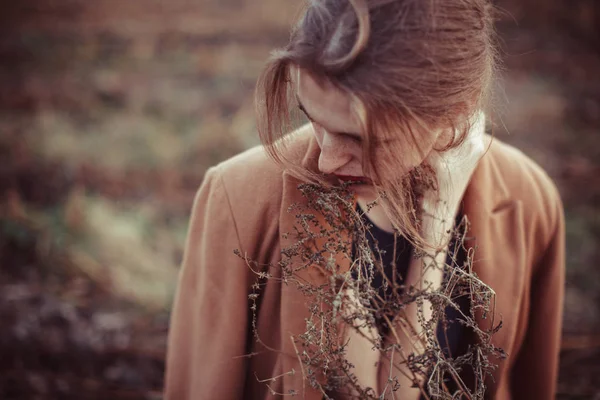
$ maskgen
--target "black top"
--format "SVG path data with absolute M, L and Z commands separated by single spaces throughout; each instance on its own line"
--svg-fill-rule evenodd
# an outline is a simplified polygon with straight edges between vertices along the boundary
M 375 226 L 363 212 L 364 223 L 369 227 L 367 234 L 369 246 L 376 257 L 380 254 L 384 271 L 391 282 L 394 276 L 393 260 L 394 256 L 394 245 L 396 241 L 396 284 L 401 285 L 408 271 L 412 250 L 411 244 L 402 236 L 387 232 Z M 447 305 L 446 310 L 447 329 L 444 335 L 442 324 L 438 325 L 437 334 L 439 343 L 447 356 L 451 355 L 453 359 L 464 353 L 464 347 L 461 342 L 466 330 L 463 324 L 456 322 L 460 315 L 459 311 Z M 381 297 L 386 299 L 391 293 L 391 288 L 384 285 L 384 279 L 380 271 L 376 271 L 371 282 L 373 288 L 378 289 Z M 455 302 L 465 315 L 469 315 L 470 303 L 468 294 L 456 298 Z M 383 336 L 389 331 L 387 324 L 382 319 L 377 319 L 378 327 Z M 448 265 L 462 265 L 465 255 L 463 251 L 459 251 L 456 255 L 458 262 L 452 264 L 448 258 Z M 454 249 L 452 242 L 448 249 Z M 449 259 L 454 254 L 448 254 Z M 356 279 L 356 269 L 353 273 Z M 456 219 L 460 220 L 461 216 Z

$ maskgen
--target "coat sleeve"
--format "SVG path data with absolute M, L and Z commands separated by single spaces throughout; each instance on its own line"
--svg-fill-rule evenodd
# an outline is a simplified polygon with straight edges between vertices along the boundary
M 248 290 L 251 273 L 243 261 L 233 254 L 233 250 L 240 248 L 237 230 L 225 188 L 217 169 L 211 169 L 207 173 L 194 201 L 186 245 L 171 317 L 168 343 L 164 392 L 166 400 L 242 399 L 246 372 L 246 357 L 242 357 L 246 349 L 248 318 Z
M 565 276 L 565 231 L 563 207 L 558 194 L 553 190 L 554 195 L 549 207 L 551 218 L 550 239 L 534 270 L 531 284 L 529 317 L 528 326 L 525 339 L 514 366 L 512 377 L 512 391 L 515 399 L 532 399 L 547 400 L 554 399 L 557 384 L 558 368 L 562 323 Z

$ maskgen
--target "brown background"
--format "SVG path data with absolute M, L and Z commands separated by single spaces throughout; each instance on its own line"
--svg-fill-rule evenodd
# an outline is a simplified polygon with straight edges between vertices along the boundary
M 285 0 L 177 0 L 163 1 L 71 0 L 3 2 L 0 9 L 0 327 L 0 399 L 98 398 L 125 399 L 160 399 L 168 316 L 192 198 L 207 167 L 257 143 L 252 108 L 252 91 L 255 80 L 271 49 L 283 43 L 300 2 Z M 600 223 L 600 5 L 596 0 L 504 0 L 496 2 L 503 11 L 498 25 L 506 69 L 494 118 L 497 136 L 520 147 L 543 166 L 557 182 L 564 199 L 567 218 L 568 273 L 559 399 L 600 399 L 600 270 L 597 266 Z

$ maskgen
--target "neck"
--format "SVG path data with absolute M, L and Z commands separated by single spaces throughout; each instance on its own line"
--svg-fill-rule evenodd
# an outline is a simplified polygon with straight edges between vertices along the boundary
M 375 200 L 375 198 L 370 199 L 370 200 L 364 197 L 357 197 L 357 202 L 365 214 L 373 225 L 382 230 L 391 233 L 394 231 L 393 226 L 390 219 L 389 219 L 382 206 L 378 204 L 374 206 L 367 212 L 369 203 Z

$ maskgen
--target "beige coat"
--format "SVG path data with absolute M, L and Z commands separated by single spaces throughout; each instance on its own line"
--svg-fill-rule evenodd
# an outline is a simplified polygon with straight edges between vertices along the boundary
M 299 392 L 295 398 L 321 399 L 323 395 L 304 385 L 299 364 L 290 336 L 304 332 L 308 310 L 293 286 L 270 281 L 262 292 L 257 327 L 265 344 L 281 352 L 267 351 L 255 342 L 252 334 L 248 295 L 256 277 L 242 260 L 232 253 L 236 248 L 263 264 L 280 261 L 280 250 L 290 243 L 281 234 L 292 231 L 294 216 L 286 211 L 290 204 L 304 200 L 297 189 L 299 181 L 269 159 L 261 148 L 253 148 L 209 170 L 195 200 L 177 294 L 174 304 L 169 337 L 165 392 L 167 400 L 208 399 L 222 400 L 283 398 L 278 393 Z M 496 292 L 496 315 L 502 315 L 503 325 L 492 342 L 510 355 L 499 362 L 492 381 L 487 382 L 489 397 L 497 399 L 553 399 L 556 386 L 561 326 L 565 262 L 563 209 L 556 188 L 545 173 L 521 152 L 494 139 L 489 151 L 478 165 L 463 200 L 463 211 L 471 222 L 470 237 L 476 238 L 469 244 L 476 247 L 474 272 Z M 315 168 L 320 149 L 307 128 L 295 138 L 290 150 L 290 157 L 308 168 Z M 318 283 L 326 278 L 305 270 L 306 278 Z M 481 327 L 488 328 L 490 321 L 478 318 Z M 282 376 L 271 382 L 258 382 L 276 376 Z M 296 374 L 285 374 L 293 369 Z

